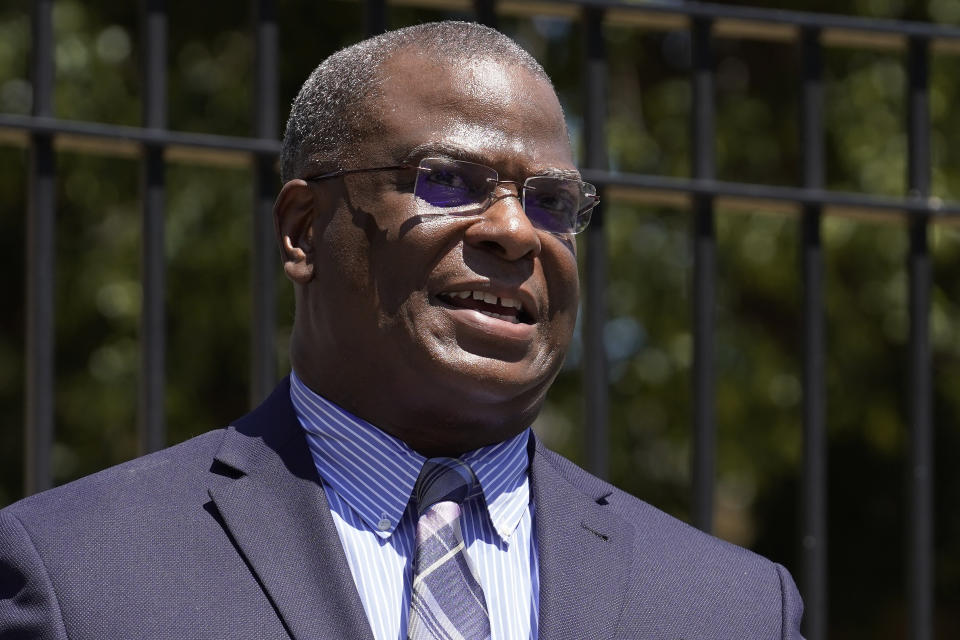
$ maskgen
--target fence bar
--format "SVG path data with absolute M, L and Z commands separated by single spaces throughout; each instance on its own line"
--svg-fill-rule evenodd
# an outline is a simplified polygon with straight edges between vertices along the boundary
M 139 405 L 139 439 L 141 452 L 155 451 L 165 446 L 165 270 L 164 245 L 165 173 L 162 145 L 149 144 L 144 147 L 142 171 L 143 190 L 142 241 L 143 254 L 141 266 L 143 291 L 140 336 L 141 363 Z M 165 0 L 144 0 L 143 9 L 144 70 L 143 111 L 144 126 L 153 129 L 166 129 L 166 88 L 167 20 Z
M 693 304 L 693 387 L 694 425 L 692 459 L 693 499 L 693 524 L 704 531 L 711 532 L 713 521 L 713 499 L 715 470 L 714 361 L 715 241 L 713 197 L 698 194 L 693 200 L 693 255 L 694 263 L 693 286 L 694 297 Z M 710 20 L 698 18 L 691 22 L 692 50 L 692 175 L 695 179 L 712 180 L 715 176 L 714 139 L 714 78 Z
M 53 486 L 50 459 L 53 439 L 54 373 L 54 315 L 55 235 L 55 164 L 51 135 L 36 132 L 31 138 L 29 177 L 29 209 L 26 224 L 26 360 L 24 493 L 29 495 Z M 33 4 L 31 73 L 33 84 L 33 102 L 32 111 L 35 116 L 53 116 L 54 46 L 52 24 L 52 0 L 35 0 Z
M 496 0 L 473 0 L 475 14 L 477 22 L 496 29 L 498 23 L 495 8 L 496 4 Z
M 790 25 L 798 27 L 816 27 L 826 30 L 850 31 L 877 34 L 889 34 L 941 39 L 960 39 L 960 30 L 957 26 L 924 22 L 912 22 L 889 19 L 847 16 L 843 15 L 734 5 L 725 3 L 692 2 L 637 2 L 633 0 L 552 0 L 550 4 L 584 6 L 599 9 L 667 15 L 683 15 L 694 19 L 717 20 L 725 19 L 759 23 L 769 25 Z
M 608 417 L 609 409 L 607 359 L 603 333 L 606 320 L 607 241 L 604 226 L 602 203 L 594 211 L 591 223 L 586 232 L 586 262 L 585 266 L 586 302 L 584 313 L 584 387 L 586 411 L 586 467 L 597 476 L 605 478 L 608 474 Z M 586 9 L 583 14 L 586 59 L 584 67 L 585 109 L 584 143 L 586 166 L 604 170 L 607 166 L 605 123 L 607 107 L 607 66 L 603 27 L 603 11 L 594 9 Z
M 823 264 L 821 244 L 821 225 L 822 207 L 818 204 L 808 204 L 803 207 L 801 253 L 804 291 L 803 295 L 804 343 L 803 366 L 803 424 L 804 428 L 802 512 L 802 568 L 801 581 L 805 605 L 804 634 L 807 640 L 826 640 L 827 623 L 827 468 L 827 444 L 825 418 Z M 803 186 L 818 190 L 824 186 L 824 174 L 822 48 L 819 29 L 809 27 L 802 30 L 801 148 L 803 155 Z
M 27 116 L 15 114 L 0 114 L 0 128 L 10 128 L 51 135 L 64 134 L 81 137 L 112 139 L 164 146 L 180 146 L 238 152 L 279 154 L 281 143 L 277 140 L 263 140 L 252 138 L 145 128 L 85 121 L 61 119 L 45 116 Z
M 250 398 L 251 406 L 257 406 L 269 393 L 276 382 L 276 364 L 274 338 L 276 320 L 275 285 L 276 253 L 273 227 L 272 208 L 277 186 L 277 177 L 274 169 L 275 157 L 272 153 L 256 155 L 252 231 L 252 262 L 251 375 Z M 257 137 L 268 140 L 276 140 L 278 135 L 278 33 L 274 0 L 252 0 L 255 32 L 255 74 L 254 109 L 255 133 Z
M 380 34 L 386 31 L 387 27 L 387 11 L 386 0 L 366 0 L 365 5 L 365 18 L 366 32 L 367 36 L 372 36 Z
M 921 214 L 911 216 L 909 227 L 910 238 L 908 263 L 909 281 L 909 355 L 911 442 L 909 466 L 908 493 L 910 497 L 908 547 L 910 637 L 914 640 L 930 640 L 933 636 L 933 470 L 931 392 L 931 357 L 929 341 L 929 322 L 931 269 L 928 246 L 928 216 Z M 908 187 L 911 195 L 925 197 L 929 195 L 931 182 L 929 97 L 928 86 L 928 40 L 914 36 L 910 41 L 908 52 Z
M 953 219 L 960 216 L 960 202 L 943 202 L 935 198 L 922 198 L 892 197 L 841 191 L 833 191 L 785 186 L 730 182 L 718 180 L 703 181 L 696 179 L 644 174 L 636 174 L 584 169 L 582 172 L 584 179 L 598 186 L 611 186 L 642 190 L 661 191 L 695 196 L 724 197 L 794 204 L 812 204 L 849 209 L 859 215 L 873 215 L 888 218 L 906 213 L 925 213 L 936 218 Z

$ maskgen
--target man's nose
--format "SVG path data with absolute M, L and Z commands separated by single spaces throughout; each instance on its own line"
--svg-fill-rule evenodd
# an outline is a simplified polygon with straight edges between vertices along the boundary
M 540 237 L 523 210 L 519 196 L 512 189 L 497 188 L 488 208 L 466 231 L 465 240 L 472 245 L 494 252 L 504 259 L 511 261 L 516 261 L 529 255 L 534 258 L 539 255 L 541 248 Z

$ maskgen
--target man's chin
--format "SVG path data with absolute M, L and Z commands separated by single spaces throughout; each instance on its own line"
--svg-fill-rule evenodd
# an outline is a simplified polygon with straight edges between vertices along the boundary
M 426 331 L 423 323 L 411 346 L 413 350 L 408 355 L 407 370 L 422 380 L 432 380 L 436 388 L 431 402 L 439 403 L 448 402 L 453 406 L 469 406 L 481 412 L 486 407 L 503 412 L 506 406 L 512 411 L 535 414 L 563 361 L 556 355 L 561 349 L 545 347 L 538 332 L 520 332 L 518 339 L 502 339 L 491 333 L 451 322 L 448 315 Z
M 519 354 L 501 353 L 485 348 L 471 349 L 458 347 L 445 350 L 435 363 L 440 369 L 437 374 L 446 393 L 470 399 L 474 402 L 501 406 L 505 403 L 530 404 L 537 397 L 541 403 L 558 366 L 545 366 L 529 353 Z

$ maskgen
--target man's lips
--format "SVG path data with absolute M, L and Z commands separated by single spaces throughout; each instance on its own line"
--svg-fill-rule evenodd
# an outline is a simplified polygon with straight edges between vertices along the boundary
M 436 297 L 450 307 L 474 310 L 484 315 L 515 324 L 534 324 L 535 320 L 530 312 L 518 298 L 506 296 L 499 296 L 489 291 L 473 290 L 462 290 L 439 293 Z

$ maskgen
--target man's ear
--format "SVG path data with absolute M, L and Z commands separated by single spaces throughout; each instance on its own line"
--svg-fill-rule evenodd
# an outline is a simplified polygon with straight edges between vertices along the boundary
M 312 280 L 314 275 L 314 262 L 313 225 L 318 203 L 315 192 L 307 182 L 301 179 L 294 179 L 285 184 L 277 198 L 274 207 L 275 232 L 281 253 L 285 274 L 294 284 L 306 284 Z

